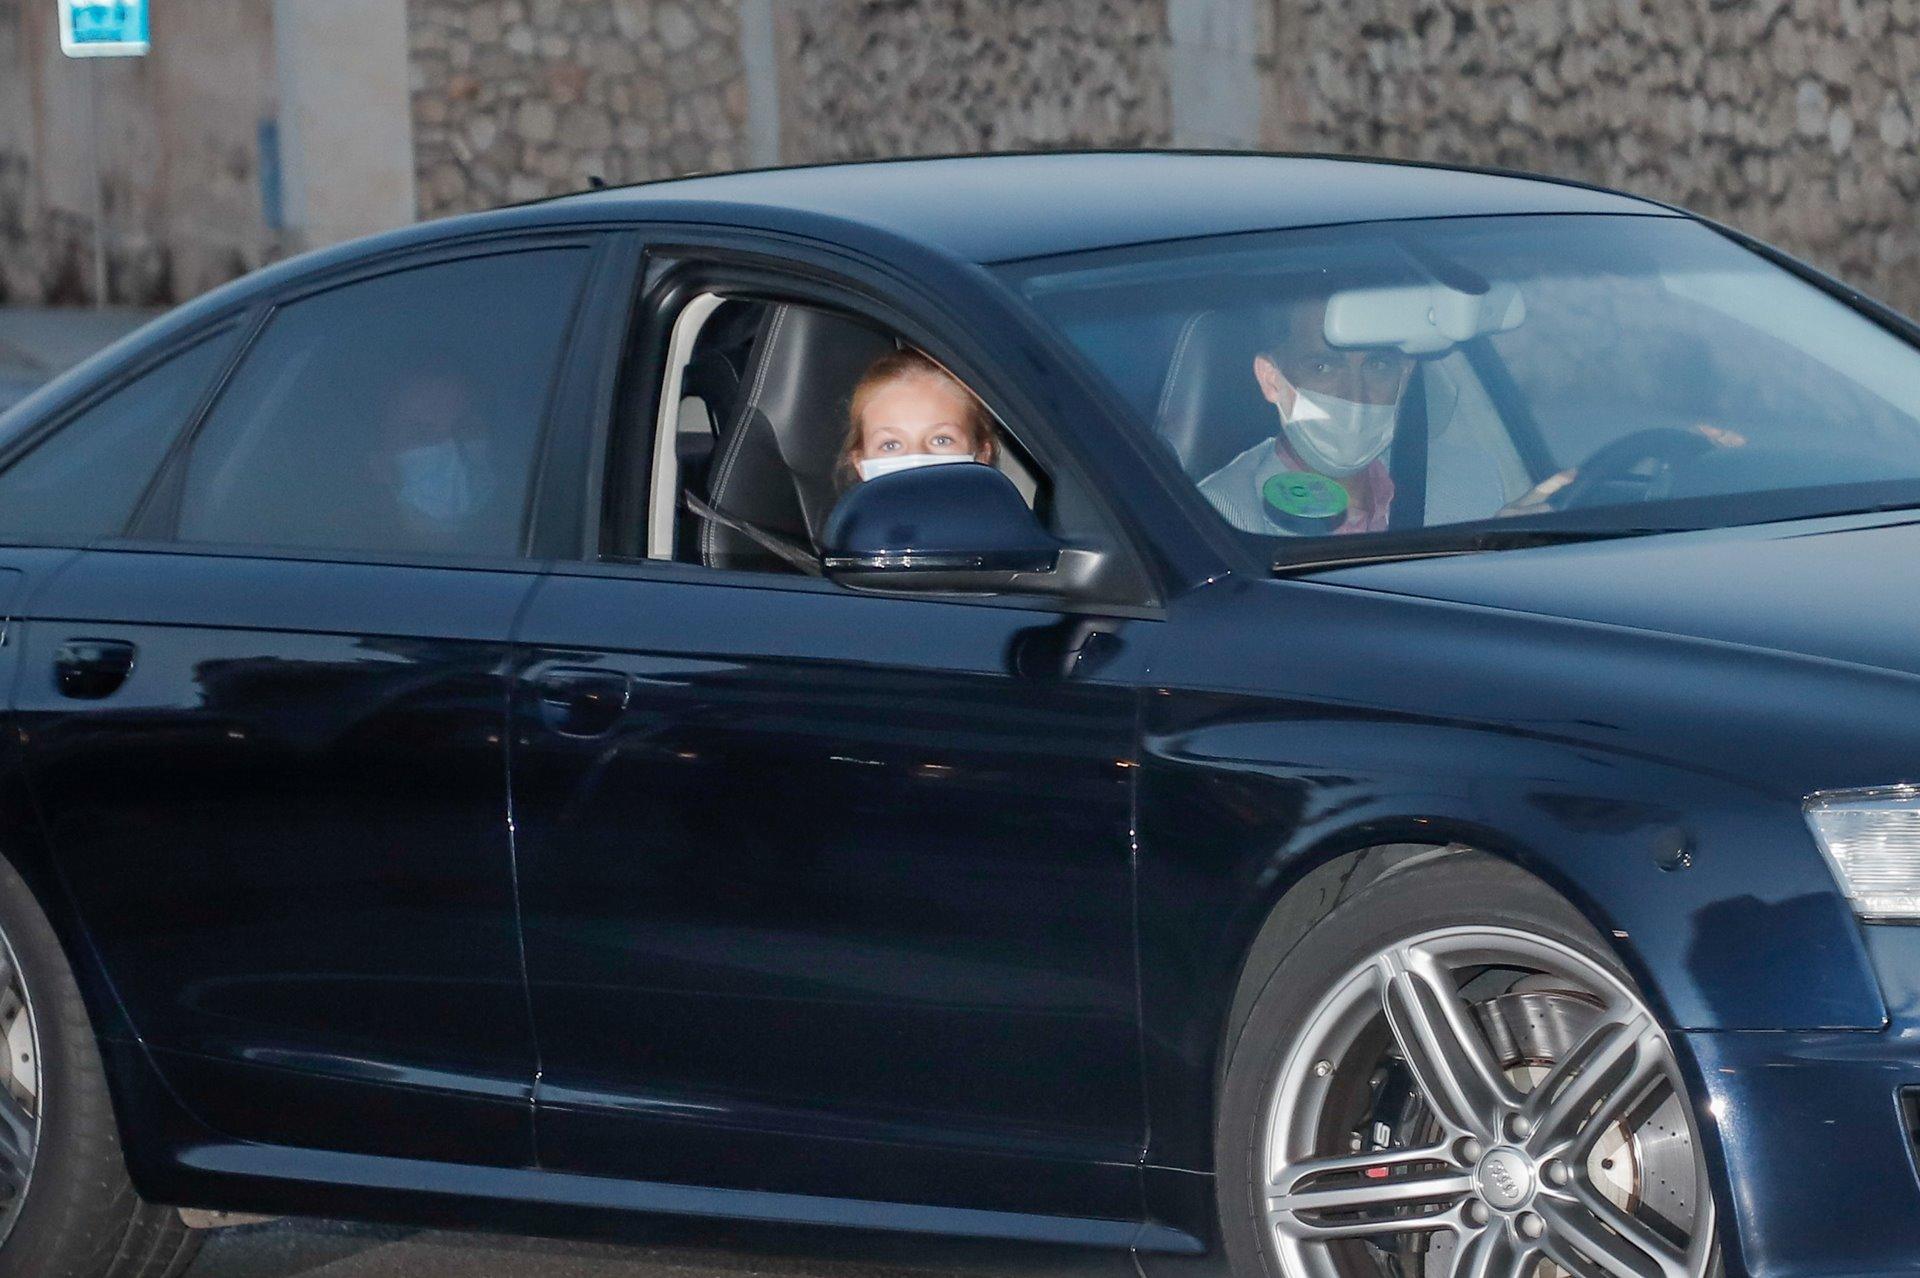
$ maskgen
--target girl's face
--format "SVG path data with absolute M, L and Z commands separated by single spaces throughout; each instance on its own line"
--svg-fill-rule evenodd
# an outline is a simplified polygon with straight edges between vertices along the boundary
M 865 405 L 855 460 L 861 460 L 920 454 L 975 456 L 984 461 L 984 441 L 973 439 L 968 427 L 971 403 L 965 392 L 937 378 L 925 376 L 900 377 L 872 393 Z

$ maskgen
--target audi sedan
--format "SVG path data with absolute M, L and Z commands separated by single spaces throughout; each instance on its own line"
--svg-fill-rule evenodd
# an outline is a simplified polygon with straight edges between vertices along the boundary
M 1669 207 L 1585 186 L 1478 171 L 1305 157 L 1092 153 L 903 161 L 706 176 L 590 193 L 413 228 L 276 266 L 174 311 L 0 417 L 0 658 L 10 723 L 0 764 L 2 1271 L 109 1278 L 175 1275 L 216 1213 L 313 1214 L 557 1232 L 621 1232 L 661 1216 L 1054 1244 L 1096 1268 L 1288 1278 L 1668 1278 L 1909 1274 L 1920 1251 L 1920 765 L 1920 354 L 1909 322 L 1770 248 Z

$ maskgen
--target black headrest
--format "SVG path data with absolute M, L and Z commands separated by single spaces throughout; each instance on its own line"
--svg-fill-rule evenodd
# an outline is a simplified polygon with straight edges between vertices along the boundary
M 783 302 L 770 308 L 748 360 L 738 405 L 723 431 L 709 481 L 710 504 L 727 514 L 815 545 L 837 498 L 833 474 L 847 429 L 849 399 L 854 386 L 873 360 L 896 347 L 890 335 L 843 315 Z M 710 522 L 703 532 L 703 561 L 718 566 L 761 566 L 765 554 L 740 535 Z
M 741 373 L 719 350 L 708 348 L 697 351 L 690 360 L 683 375 L 682 394 L 699 397 L 709 408 L 734 404 L 740 391 Z
M 1285 310 L 1272 307 L 1248 307 L 1198 312 L 1181 325 L 1154 419 L 1157 431 L 1192 479 L 1203 479 L 1254 444 L 1273 437 L 1280 426 L 1274 406 L 1263 397 L 1253 371 L 1253 359 L 1271 345 L 1275 334 L 1284 332 Z

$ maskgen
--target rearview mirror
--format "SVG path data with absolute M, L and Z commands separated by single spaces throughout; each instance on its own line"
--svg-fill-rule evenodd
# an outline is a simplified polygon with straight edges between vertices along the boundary
M 1022 575 L 1053 573 L 1059 563 L 1064 544 L 1047 532 L 1006 475 L 984 463 L 962 462 L 895 471 L 858 484 L 844 495 L 830 517 L 822 538 L 825 575 L 843 584 L 858 587 L 899 587 L 934 590 L 976 590 L 1005 588 Z
M 1323 332 L 1329 344 L 1336 347 L 1394 347 L 1409 355 L 1432 355 L 1473 339 L 1510 331 L 1525 321 L 1525 302 L 1516 285 L 1500 281 L 1474 293 L 1436 282 L 1422 284 L 1348 289 L 1334 293 L 1327 303 Z

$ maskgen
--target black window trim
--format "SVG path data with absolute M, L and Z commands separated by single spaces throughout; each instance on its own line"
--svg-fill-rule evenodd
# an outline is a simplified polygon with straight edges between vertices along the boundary
M 790 574 L 739 569 L 718 570 L 615 553 L 606 543 L 607 530 L 633 512 L 622 494 L 647 492 L 645 471 L 651 468 L 661 361 L 681 307 L 700 292 L 732 293 L 836 309 L 886 328 L 934 355 L 974 387 L 1002 421 L 1019 423 L 1021 444 L 1054 480 L 1074 482 L 1096 509 L 1105 530 L 1142 590 L 1136 598 L 1103 603 L 1041 594 L 976 595 L 913 591 L 857 592 L 864 595 L 1114 615 L 1163 616 L 1167 590 L 1136 529 L 1070 448 L 1056 438 L 1045 413 L 1026 399 L 1012 379 L 989 368 L 985 360 L 902 303 L 920 300 L 914 288 L 882 265 L 846 256 L 821 243 L 740 228 L 634 225 L 644 266 L 634 273 L 631 307 L 619 351 L 621 369 L 586 489 L 602 498 L 589 512 L 579 563 L 556 562 L 555 571 L 573 572 L 581 565 L 612 569 L 676 568 L 675 578 L 788 589 L 847 591 L 846 587 Z M 613 480 L 616 466 L 625 472 L 620 483 Z
M 592 226 L 544 226 L 451 239 L 357 260 L 292 282 L 248 307 L 243 320 L 244 336 L 166 454 L 120 535 L 97 543 L 100 547 L 150 552 L 334 562 L 539 571 L 543 562 L 533 552 L 534 513 L 543 485 L 543 469 L 556 428 L 562 389 L 575 374 L 582 320 L 598 290 L 616 227 Z M 590 255 L 580 291 L 569 312 L 559 354 L 548 385 L 521 522 L 521 553 L 513 556 L 385 550 L 360 550 L 179 540 L 177 532 L 187 462 L 191 450 L 230 382 L 281 308 L 340 288 L 411 270 L 452 262 L 570 247 Z
M 599 505 L 598 470 L 591 460 L 603 454 L 612 429 L 629 320 L 643 267 L 641 242 L 627 227 L 603 235 L 596 267 L 581 302 L 539 454 L 524 535 L 527 556 L 558 560 L 582 553 L 593 533 L 588 512 Z

